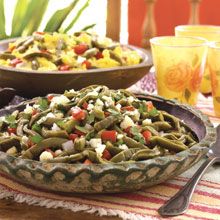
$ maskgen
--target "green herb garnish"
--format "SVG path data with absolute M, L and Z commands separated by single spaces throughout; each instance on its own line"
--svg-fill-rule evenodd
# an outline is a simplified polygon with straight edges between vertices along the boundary
M 32 127 L 32 131 L 33 130 L 37 132 L 40 133 L 42 128 L 41 127 L 40 125 L 35 123 Z
M 149 111 L 149 115 L 153 117 L 157 116 L 159 113 L 157 109 L 155 108 L 153 108 L 153 109 Z
M 48 104 L 48 100 L 45 98 L 39 98 L 38 101 L 39 108 L 43 111 L 47 109 L 48 109 L 49 105 Z
M 36 135 L 35 135 L 30 138 L 32 142 L 36 144 L 40 143 L 43 139 L 44 138 L 40 135 L 38 134 Z

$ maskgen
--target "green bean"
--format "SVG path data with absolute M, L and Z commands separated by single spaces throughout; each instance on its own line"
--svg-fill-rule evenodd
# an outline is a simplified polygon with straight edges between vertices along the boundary
M 105 129 L 111 126 L 115 123 L 119 121 L 120 119 L 119 117 L 113 116 L 109 116 L 104 119 L 100 121 L 95 123 L 94 126 L 95 130 L 99 131 L 103 129 Z
M 179 120 L 174 116 L 171 115 L 166 112 L 162 111 L 162 113 L 164 117 L 164 119 L 169 121 L 173 124 L 175 129 L 178 131 L 180 131 L 180 122 L 179 121 L 181 120 Z
M 47 119 L 46 120 L 42 122 L 42 125 L 48 126 L 52 126 L 53 124 L 58 122 L 62 120 L 60 118 L 52 117 L 47 117 Z
M 81 138 L 76 138 L 74 142 L 74 149 L 77 151 L 82 152 L 84 150 L 86 142 L 86 139 L 83 137 L 79 137 Z
M 157 122 L 155 122 L 151 124 L 148 125 L 151 126 L 156 130 L 159 131 L 167 131 L 171 129 L 172 129 L 172 127 L 169 123 L 164 121 L 165 122 L 159 121 Z
M 131 160 L 137 161 L 140 160 L 145 160 L 149 159 L 159 156 L 163 155 L 162 154 L 162 153 L 156 146 L 155 148 L 151 150 L 152 149 L 142 149 L 138 151 L 132 155 Z
M 54 163 L 67 163 L 76 162 L 84 159 L 85 157 L 86 156 L 81 153 L 76 153 L 76 154 L 68 156 L 56 157 L 52 159 L 48 159 L 47 162 Z
M 113 157 L 114 156 L 121 152 L 123 150 L 118 147 L 114 146 L 111 142 L 107 141 L 106 144 L 106 148 L 110 153 Z
M 28 125 L 26 123 L 23 127 L 23 131 L 27 134 L 31 136 L 39 135 L 38 134 L 38 133 L 30 129 L 28 129 Z
M 31 117 L 31 119 L 29 123 L 29 127 L 30 127 L 38 120 L 42 117 L 46 115 L 46 114 L 50 112 L 50 109 L 48 109 L 42 112 L 38 113 Z
M 147 125 L 147 126 L 142 127 L 142 130 L 145 131 L 147 130 L 150 131 L 153 136 L 159 136 L 159 134 L 157 130 L 156 130 L 152 127 Z
M 93 111 L 92 111 L 95 117 L 96 118 L 101 120 L 105 118 L 105 116 L 104 111 L 101 110 L 95 107 L 94 107 Z
M 18 136 L 23 136 L 24 135 L 23 128 L 26 123 L 27 125 L 29 121 L 26 119 L 20 119 L 17 126 L 16 132 Z
M 114 163 L 118 163 L 119 162 L 131 160 L 132 155 L 139 151 L 141 149 L 137 148 L 130 148 L 132 149 L 128 149 L 123 151 L 119 153 L 113 157 L 112 157 L 110 161 Z
M 67 121 L 63 123 L 60 123 L 59 126 L 64 129 L 67 133 L 71 133 L 72 131 L 78 123 L 78 121 L 72 118 L 72 119 Z
M 143 144 L 134 140 L 135 139 L 130 138 L 126 136 L 123 137 L 123 142 L 130 148 L 146 148 L 147 150 L 147 146 L 146 146 Z
M 151 146 L 155 146 L 157 145 L 165 148 L 171 151 L 178 152 L 182 151 L 187 149 L 187 146 L 181 143 L 180 144 L 173 142 L 173 141 L 166 138 L 160 137 L 151 137 L 150 142 Z
M 100 164 L 110 163 L 106 160 L 105 160 L 98 156 L 96 152 L 89 150 L 84 150 L 82 153 L 83 155 L 94 163 L 102 163 Z
M 41 152 L 48 148 L 55 147 L 61 147 L 62 144 L 68 141 L 69 140 L 62 138 L 58 138 L 55 137 L 51 138 L 45 139 L 40 142 L 39 143 L 34 145 L 24 152 L 23 153 L 21 156 L 23 158 L 29 159 L 33 159 L 35 157 L 39 156 Z
M 10 148 L 14 146 L 19 149 L 21 148 L 20 143 L 20 142 L 19 138 L 13 137 L 9 137 L 1 139 L 0 140 L 0 150 L 5 152 Z
M 42 129 L 42 136 L 45 138 L 55 137 L 64 138 L 68 138 L 69 135 L 68 134 L 65 130 L 56 130 L 58 131 L 49 130 L 44 127 Z

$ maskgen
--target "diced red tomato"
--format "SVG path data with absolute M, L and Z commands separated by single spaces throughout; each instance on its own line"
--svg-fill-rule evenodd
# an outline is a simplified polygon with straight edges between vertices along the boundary
M 76 109 L 73 109 L 72 113 L 72 117 L 77 120 L 80 121 L 85 119 L 86 117 L 86 112 L 79 108 L 74 108 Z
M 48 95 L 47 97 L 48 101 L 50 101 L 55 97 L 52 95 Z
M 78 134 L 73 133 L 69 135 L 69 139 L 73 141 L 78 137 Z
M 151 111 L 154 107 L 152 102 L 150 101 L 149 100 L 146 104 L 147 108 L 147 111 Z
M 14 58 L 16 59 L 12 59 L 10 62 L 10 64 L 12 67 L 16 67 L 18 65 L 16 64 L 22 63 L 22 60 L 18 58 Z
M 81 44 L 77 45 L 73 48 L 75 53 L 79 55 L 83 54 L 87 49 L 89 49 L 88 45 L 84 44 Z
M 96 59 L 100 59 L 104 57 L 103 56 L 102 52 L 98 51 L 100 52 L 97 52 L 96 56 L 95 54 Z
M 120 109 L 123 111 L 134 111 L 136 109 L 132 106 L 125 106 Z
M 88 165 L 90 164 L 94 164 L 93 163 L 91 160 L 87 159 L 82 163 Z
M 86 102 L 84 102 L 82 106 L 85 110 L 88 108 L 88 103 Z
M 87 60 L 86 60 L 82 62 L 82 65 L 85 65 L 87 69 L 90 69 L 92 65 L 91 62 L 90 62 Z
M 51 149 L 47 148 L 44 150 L 51 153 L 54 158 L 55 156 L 55 151 L 54 153 Z
M 108 131 L 103 131 L 101 134 L 101 139 L 105 141 L 106 141 L 116 142 L 117 136 L 117 132 L 115 130 L 112 130 Z
M 130 137 L 132 137 L 132 135 L 130 131 L 131 127 L 130 125 L 129 127 L 128 127 L 122 131 L 126 132 L 124 133 L 128 133 L 126 134 Z
M 33 109 L 32 114 L 33 117 L 35 115 L 39 112 L 35 109 Z
M 110 160 L 112 157 L 110 153 L 106 148 L 103 152 L 102 158 L 107 159 L 105 160 Z
M 105 117 L 107 117 L 111 114 L 109 112 L 104 112 Z
M 86 134 L 84 133 L 83 132 L 76 129 L 74 132 L 76 133 L 74 134 L 77 134 L 79 136 L 84 136 Z
M 150 141 L 150 139 L 152 135 L 150 131 L 147 130 L 142 133 L 142 134 L 145 140 L 145 141 L 147 145 Z
M 70 68 L 70 66 L 66 64 L 62 64 L 64 65 L 60 65 L 59 68 L 60 71 L 68 71 Z
M 16 134 L 16 128 L 11 128 L 9 126 L 7 130 L 10 135 L 12 134 Z

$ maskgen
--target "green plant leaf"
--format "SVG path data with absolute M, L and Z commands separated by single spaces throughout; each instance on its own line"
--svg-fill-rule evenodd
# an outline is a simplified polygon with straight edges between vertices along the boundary
M 22 33 L 24 29 L 29 21 L 26 17 L 28 14 L 28 8 L 29 2 L 26 0 L 18 0 L 16 4 L 14 13 L 12 23 L 12 28 L 11 37 L 16 37 L 21 36 Z
M 86 31 L 93 28 L 96 24 L 95 23 L 84 27 L 81 31 Z
M 0 0 L 0 39 L 3 39 L 7 37 L 5 30 L 5 20 L 4 5 L 4 0 Z
M 87 0 L 85 4 L 80 8 L 76 15 L 73 19 L 71 23 L 65 28 L 63 32 L 65 33 L 71 29 L 77 21 L 85 9 L 89 6 L 90 2 L 90 0 Z
M 191 96 L 191 92 L 187 89 L 185 89 L 184 94 L 186 101 L 190 101 L 189 100 Z
M 40 143 L 43 139 L 44 138 L 40 135 L 38 134 L 36 135 L 35 135 L 30 138 L 32 142 L 36 144 Z
M 215 99 L 219 104 L 220 102 L 220 97 L 215 97 Z
M 24 19 L 28 19 L 29 21 L 26 28 L 25 29 L 23 33 L 24 36 L 29 35 L 33 33 L 33 32 L 37 30 L 41 22 L 48 5 L 49 0 L 33 0 L 29 3 L 27 13 L 28 11 L 28 16 Z
M 80 0 L 74 0 L 70 5 L 62 9 L 55 12 L 52 16 L 47 23 L 45 28 L 44 31 L 49 32 L 53 32 L 59 30 L 59 29 L 64 21 L 68 15 L 73 9 L 79 1 Z

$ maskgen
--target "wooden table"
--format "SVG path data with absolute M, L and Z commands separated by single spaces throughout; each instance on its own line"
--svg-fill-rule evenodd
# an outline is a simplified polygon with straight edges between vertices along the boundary
M 75 220 L 73 219 L 80 220 L 120 220 L 120 218 L 116 217 L 100 217 L 94 214 L 90 214 L 83 212 L 79 212 L 75 213 L 69 210 L 59 209 L 49 209 L 41 207 L 35 206 L 26 205 L 25 203 L 20 204 L 15 202 L 10 199 L 7 200 L 3 199 L 5 200 L 0 200 L 0 219 L 3 220 L 43 220 L 52 220 L 50 219 L 57 220 Z

